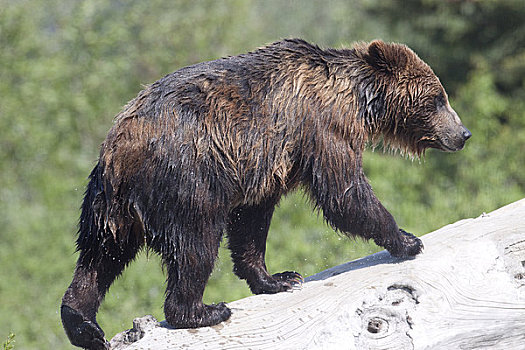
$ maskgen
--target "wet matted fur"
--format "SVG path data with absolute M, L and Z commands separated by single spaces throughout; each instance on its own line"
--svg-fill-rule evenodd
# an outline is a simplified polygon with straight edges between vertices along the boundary
M 165 309 L 166 320 L 174 327 L 181 328 L 214 325 L 229 318 L 230 311 L 225 304 L 207 305 L 202 303 L 203 290 L 214 265 L 223 232 L 227 233 L 236 275 L 247 281 L 253 293 L 275 293 L 289 289 L 302 278 L 295 271 L 269 275 L 264 261 L 266 238 L 274 208 L 283 194 L 302 186 L 330 225 L 344 234 L 371 239 L 395 256 L 408 257 L 421 253 L 422 245 L 418 238 L 398 228 L 392 216 L 376 198 L 363 172 L 362 158 L 365 145 L 382 140 L 387 146 L 419 157 L 428 146 L 451 152 L 461 149 L 470 135 L 449 104 L 443 87 L 428 65 L 406 46 L 378 41 L 357 44 L 351 49 L 323 49 L 299 39 L 278 42 L 246 54 L 198 64 L 181 69 L 148 86 L 119 113 L 101 148 L 98 163 L 92 171 L 82 207 L 77 244 L 80 253 L 73 280 L 62 301 L 62 319 L 66 333 L 74 345 L 100 350 L 108 346 L 96 321 L 96 313 L 108 288 L 142 247 L 147 246 L 161 255 L 168 275 Z

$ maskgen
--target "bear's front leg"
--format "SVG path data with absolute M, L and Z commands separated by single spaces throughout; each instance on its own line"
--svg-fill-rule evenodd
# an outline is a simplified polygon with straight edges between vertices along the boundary
M 357 170 L 357 174 L 348 174 L 346 182 L 338 181 L 327 176 L 323 182 L 314 182 L 310 189 L 318 205 L 323 211 L 325 219 L 335 228 L 349 235 L 360 236 L 366 239 L 373 239 L 376 244 L 385 248 L 395 257 L 412 257 L 422 252 L 423 245 L 420 239 L 398 227 L 393 217 L 379 201 L 376 197 L 362 172 Z
M 273 199 L 255 206 L 245 206 L 236 208 L 229 214 L 228 229 L 228 234 L 229 246 L 234 266 L 234 272 L 240 278 L 246 280 L 251 290 L 255 294 L 271 294 L 291 290 L 294 286 L 302 284 L 303 280 L 302 276 L 298 273 L 293 271 L 288 271 L 271 275 L 268 272 L 265 263 L 265 258 L 266 240 L 272 216 L 277 200 Z

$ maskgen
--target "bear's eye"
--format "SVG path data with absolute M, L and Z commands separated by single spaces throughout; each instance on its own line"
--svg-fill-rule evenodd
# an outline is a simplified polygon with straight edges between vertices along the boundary
M 436 108 L 438 108 L 442 107 L 446 105 L 446 100 L 444 95 L 443 94 L 443 93 L 438 94 L 440 95 L 435 96 L 434 101 L 434 105 L 435 103 Z

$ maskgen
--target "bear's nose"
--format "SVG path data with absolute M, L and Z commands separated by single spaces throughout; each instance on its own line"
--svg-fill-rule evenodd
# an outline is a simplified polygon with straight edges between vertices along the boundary
M 465 141 L 469 139 L 472 135 L 470 131 L 466 128 L 465 127 L 462 135 L 463 136 Z

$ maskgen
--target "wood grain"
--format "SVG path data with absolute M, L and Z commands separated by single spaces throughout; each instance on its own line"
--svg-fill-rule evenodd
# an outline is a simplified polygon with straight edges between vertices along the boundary
M 230 320 L 216 326 L 191 330 L 172 330 L 164 323 L 158 324 L 151 320 L 143 326 L 138 320 L 134 330 L 118 334 L 112 341 L 114 349 L 377 349 L 525 349 L 525 199 L 474 219 L 467 219 L 444 227 L 423 237 L 425 252 L 413 260 L 401 260 L 392 257 L 385 251 L 326 270 L 309 278 L 300 290 L 272 295 L 254 296 L 230 303 L 233 314 Z M 127 343 L 124 339 L 131 334 L 133 340 L 143 337 L 136 342 Z

